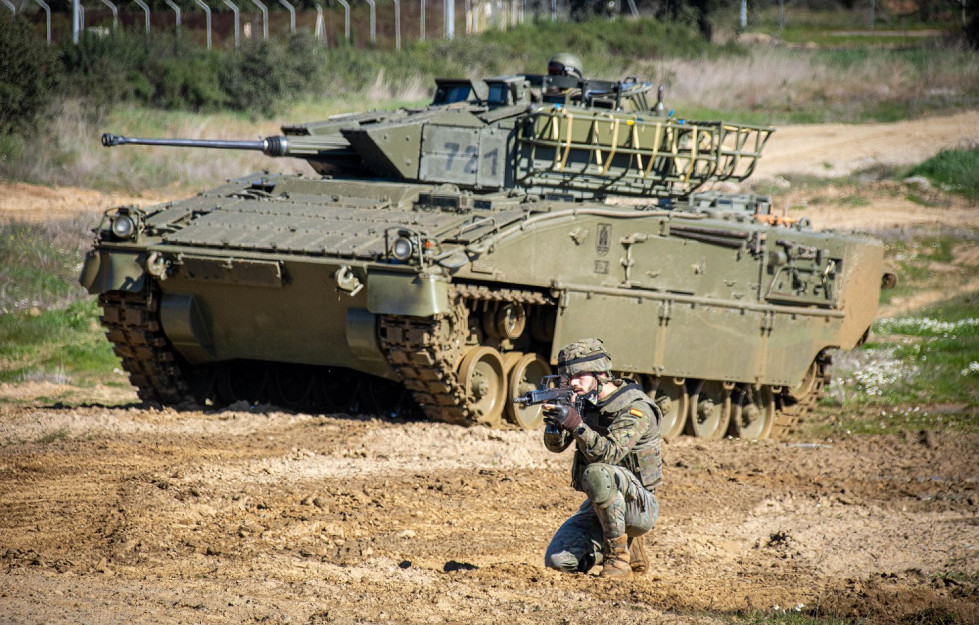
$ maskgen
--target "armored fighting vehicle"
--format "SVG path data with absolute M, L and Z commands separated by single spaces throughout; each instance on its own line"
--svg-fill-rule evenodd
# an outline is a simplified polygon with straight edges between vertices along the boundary
M 304 158 L 317 177 L 253 173 L 188 199 L 144 209 L 126 205 L 106 212 L 84 264 L 80 282 L 99 298 L 109 339 L 142 399 L 168 405 L 270 402 L 309 411 L 417 411 L 426 418 L 454 423 L 538 427 L 541 407 L 513 403 L 554 369 L 558 349 L 569 341 L 594 335 L 604 339 L 619 373 L 639 381 L 665 410 L 664 434 L 761 439 L 784 432 L 813 408 L 827 381 L 831 353 L 863 342 L 875 315 L 883 276 L 881 243 L 867 237 L 820 232 L 774 211 L 767 196 L 712 192 L 712 182 L 744 180 L 751 174 L 773 129 L 761 126 L 684 120 L 667 113 L 648 82 L 592 80 L 571 76 L 516 75 L 489 79 L 439 80 L 429 106 L 336 116 L 320 122 L 284 126 L 282 135 L 255 141 L 136 139 L 104 134 L 103 145 L 138 144 L 260 150 L 271 156 Z

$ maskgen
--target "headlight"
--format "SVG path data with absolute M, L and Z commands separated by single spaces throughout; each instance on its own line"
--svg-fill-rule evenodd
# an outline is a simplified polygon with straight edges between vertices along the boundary
M 119 214 L 112 219 L 111 229 L 114 235 L 120 239 L 130 239 L 136 234 L 136 225 L 132 218 L 127 214 Z
M 391 252 L 394 258 L 403 262 L 411 258 L 414 248 L 410 240 L 400 235 L 394 242 L 391 249 Z

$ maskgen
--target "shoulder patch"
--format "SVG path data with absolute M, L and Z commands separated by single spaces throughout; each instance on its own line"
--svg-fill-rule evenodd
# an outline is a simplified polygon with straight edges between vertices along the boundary
M 645 416 L 643 412 L 637 408 L 634 408 L 630 409 L 629 414 L 636 417 L 640 417 Z

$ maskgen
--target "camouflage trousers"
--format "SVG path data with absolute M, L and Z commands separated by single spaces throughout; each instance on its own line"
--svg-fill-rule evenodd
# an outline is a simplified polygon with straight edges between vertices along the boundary
M 605 537 L 617 537 L 626 534 L 630 537 L 640 536 L 650 531 L 659 517 L 659 505 L 654 493 L 646 490 L 632 472 L 622 467 L 603 465 L 613 477 L 614 491 L 609 501 L 601 507 L 594 504 L 591 499 L 586 499 L 575 514 L 562 524 L 553 537 L 545 552 L 545 563 L 547 567 L 567 572 L 586 572 L 602 561 L 602 553 Z

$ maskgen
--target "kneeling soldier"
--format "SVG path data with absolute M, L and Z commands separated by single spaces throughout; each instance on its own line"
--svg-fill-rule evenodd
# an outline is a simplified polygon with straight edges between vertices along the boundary
M 654 490 L 661 482 L 660 428 L 662 413 L 635 382 L 612 378 L 610 357 L 600 339 L 584 339 L 565 346 L 558 354 L 558 373 L 567 379 L 576 399 L 571 405 L 545 404 L 544 445 L 552 452 L 562 452 L 574 442 L 575 450 L 572 468 L 572 487 L 588 496 L 579 510 L 558 529 L 547 548 L 545 559 L 548 567 L 568 572 L 587 572 L 595 564 L 602 564 L 601 577 L 625 579 L 648 568 L 642 536 L 651 530 L 659 516 L 659 507 Z

